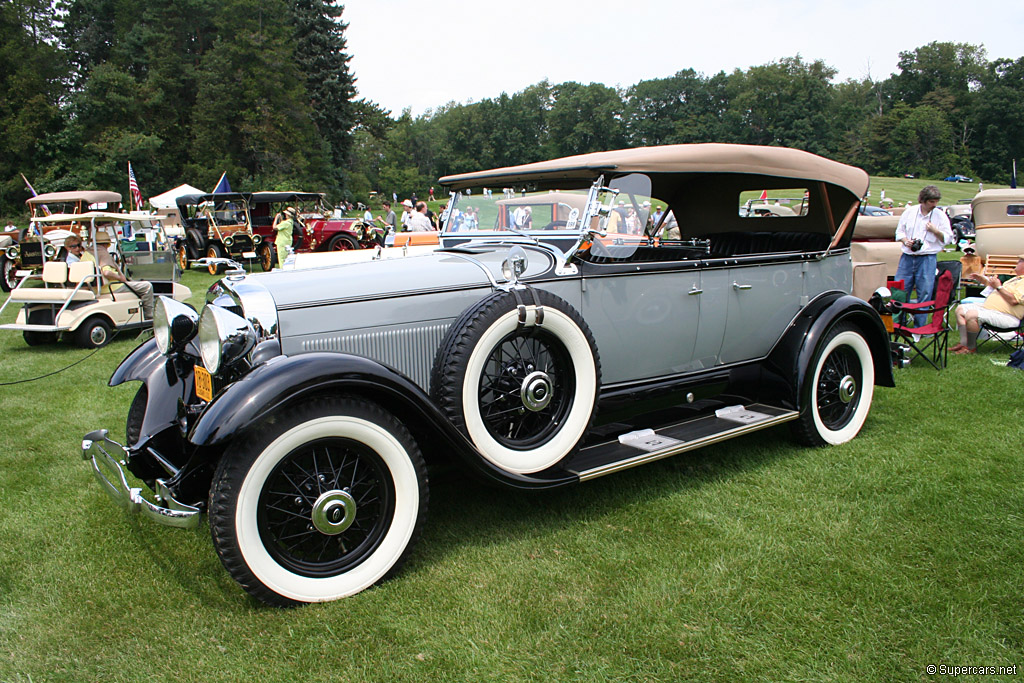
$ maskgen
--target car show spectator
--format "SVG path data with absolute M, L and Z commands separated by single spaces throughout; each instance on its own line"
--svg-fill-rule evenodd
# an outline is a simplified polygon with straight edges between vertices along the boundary
M 140 299 L 145 319 L 152 320 L 154 309 L 154 302 L 153 283 L 144 280 L 138 281 L 129 280 L 116 265 L 107 248 L 110 243 L 110 235 L 104 231 L 96 231 L 95 253 L 83 249 L 79 260 L 96 263 L 105 283 L 104 287 L 107 292 L 113 295 L 120 291 L 128 290 L 132 292 Z M 121 283 L 117 288 L 113 287 L 115 282 Z
M 70 264 L 81 261 L 84 250 L 84 246 L 80 237 L 73 234 L 64 240 L 64 247 L 67 252 L 65 259 L 66 263 Z
M 918 206 L 903 213 L 900 217 L 895 236 L 897 242 L 902 243 L 902 252 L 894 280 L 902 280 L 908 297 L 914 289 L 917 293 L 917 302 L 929 300 L 933 293 L 936 274 L 937 255 L 944 245 L 954 240 L 949 220 L 944 211 L 935 209 L 942 195 L 935 185 L 927 185 L 920 191 Z M 915 325 L 919 327 L 927 323 L 927 314 L 915 314 Z
M 411 214 L 407 226 L 410 231 L 417 232 L 424 232 L 433 230 L 434 228 L 430 220 L 426 214 L 427 208 L 425 202 L 418 202 L 416 206 L 416 211 Z
M 403 212 L 401 219 L 401 223 L 402 231 L 406 231 L 409 230 L 409 223 L 413 215 L 413 203 L 408 198 L 402 202 Z
M 385 226 L 385 230 L 389 233 L 397 232 L 397 217 L 394 211 L 393 212 L 391 202 L 385 200 L 381 205 L 385 212 L 385 216 L 380 219 Z
M 949 350 L 956 354 L 976 354 L 976 344 L 981 324 L 1007 329 L 1019 326 L 1024 315 L 1024 254 L 1019 254 L 1017 263 L 1014 270 L 1015 277 L 1003 283 L 996 277 L 974 272 L 971 278 L 988 286 L 982 293 L 986 297 L 983 303 L 961 303 L 956 309 L 957 324 L 961 342 Z
M 288 248 L 292 246 L 293 240 L 294 224 L 297 217 L 297 210 L 293 207 L 288 207 L 275 218 L 273 228 L 275 236 L 275 244 L 277 255 L 277 261 L 279 267 L 283 264 L 288 254 Z

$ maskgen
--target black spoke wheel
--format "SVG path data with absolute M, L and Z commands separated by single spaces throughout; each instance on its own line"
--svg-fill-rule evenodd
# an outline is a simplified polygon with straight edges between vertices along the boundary
M 302 576 L 316 577 L 331 576 L 358 564 L 376 549 L 390 525 L 394 514 L 395 487 L 381 458 L 362 444 L 348 439 L 330 438 L 307 443 L 285 456 L 268 478 L 259 502 L 257 522 L 261 539 L 272 557 L 282 566 Z
M 469 308 L 450 328 L 432 367 L 431 390 L 434 399 L 456 427 L 466 435 L 485 459 L 505 471 L 524 474 L 541 471 L 558 464 L 578 448 L 593 420 L 600 381 L 600 363 L 593 336 L 580 314 L 566 301 L 545 290 L 522 292 L 518 300 L 512 292 L 497 292 Z M 531 301 L 520 311 L 519 301 Z M 532 304 L 535 294 L 540 305 Z
M 859 358 L 849 346 L 840 346 L 828 354 L 822 367 L 817 384 L 817 411 L 823 424 L 830 430 L 837 430 L 847 425 L 855 413 L 862 395 L 857 384 L 862 374 Z
M 799 419 L 792 423 L 794 435 L 800 442 L 810 445 L 840 444 L 849 441 L 860 431 L 868 415 L 873 395 L 874 367 L 870 348 L 861 331 L 853 325 L 842 323 L 837 325 L 823 338 L 805 372 Z
M 0 254 L 0 288 L 5 292 L 9 292 L 17 286 L 18 280 L 16 272 L 20 265 L 19 260 L 11 260 L 4 254 Z
M 281 605 L 331 600 L 351 595 L 393 575 L 405 561 L 419 533 L 426 510 L 427 486 L 425 467 L 419 448 L 403 425 L 395 417 L 373 403 L 352 399 L 322 399 L 292 407 L 230 446 L 220 461 L 210 492 L 210 521 L 214 544 L 225 567 L 249 593 L 268 604 Z
M 500 443 L 508 448 L 526 450 L 543 443 L 558 429 L 571 405 L 571 398 L 575 390 L 575 376 L 572 361 L 565 348 L 554 335 L 540 328 L 530 327 L 515 331 L 501 340 L 486 360 L 480 377 L 479 398 L 481 418 L 489 433 Z

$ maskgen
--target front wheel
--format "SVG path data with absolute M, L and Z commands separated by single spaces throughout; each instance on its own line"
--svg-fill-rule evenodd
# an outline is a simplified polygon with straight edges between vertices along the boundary
M 851 325 L 839 324 L 829 332 L 819 346 L 806 376 L 803 390 L 800 416 L 793 426 L 795 438 L 807 445 L 837 445 L 851 440 L 861 429 L 868 415 L 873 395 L 874 367 L 870 348 L 861 331 Z
M 210 493 L 209 514 L 213 543 L 226 569 L 244 589 L 259 600 L 277 606 L 333 600 L 352 595 L 392 576 L 404 563 L 419 534 L 426 512 L 428 492 L 425 466 L 420 450 L 406 428 L 392 415 L 374 403 L 353 399 L 331 399 L 306 402 L 287 410 L 228 448 L 216 471 Z
M 188 268 L 188 252 L 186 244 L 184 242 L 180 242 L 175 245 L 175 255 L 180 272 L 187 272 Z
M 327 249 L 330 251 L 353 250 L 359 249 L 359 242 L 353 237 L 343 233 L 339 233 L 332 237 L 328 243 Z
M 9 292 L 17 286 L 18 280 L 16 274 L 19 264 L 18 260 L 11 260 L 4 254 L 0 254 L 0 289 L 5 292 Z
M 207 248 L 206 255 L 207 259 L 224 258 L 226 253 L 221 245 L 212 242 Z M 208 272 L 212 275 L 217 275 L 223 273 L 226 267 L 221 264 L 210 263 L 208 266 Z
M 77 344 L 83 348 L 90 349 L 98 348 L 107 344 L 111 338 L 111 325 L 104 319 L 100 317 L 92 317 L 85 321 L 75 332 L 75 337 Z

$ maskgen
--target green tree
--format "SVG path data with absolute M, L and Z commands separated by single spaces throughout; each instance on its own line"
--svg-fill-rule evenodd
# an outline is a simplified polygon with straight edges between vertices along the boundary
M 300 71 L 305 77 L 305 87 L 309 100 L 310 114 L 319 136 L 326 144 L 328 157 L 335 172 L 332 190 L 340 190 L 344 183 L 343 170 L 348 167 L 352 130 L 355 124 L 355 111 L 352 101 L 355 93 L 354 80 L 349 68 L 350 57 L 347 53 L 344 32 L 347 27 L 341 20 L 343 7 L 330 0 L 294 0 L 292 8 L 295 31 L 295 60 Z
M 41 181 L 46 162 L 45 148 L 52 143 L 65 123 L 59 106 L 63 93 L 61 77 L 65 69 L 61 53 L 53 46 L 49 29 L 48 3 L 38 2 L 0 3 L 0 212 L 10 216 L 24 211 L 24 200 L 29 196 L 19 173 L 23 173 L 42 191 L 49 188 Z
M 625 132 L 623 124 L 623 102 L 616 90 L 605 85 L 594 83 L 584 85 L 574 82 L 566 82 L 553 87 L 554 102 L 547 116 L 548 138 L 545 145 L 545 155 L 549 158 L 619 148 L 625 145 Z

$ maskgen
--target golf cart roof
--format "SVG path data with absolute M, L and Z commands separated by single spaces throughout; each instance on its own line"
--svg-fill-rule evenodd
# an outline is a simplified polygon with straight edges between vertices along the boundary
M 65 223 L 73 221 L 83 223 L 95 222 L 100 223 L 110 223 L 130 221 L 141 222 L 152 222 L 161 218 L 152 214 L 144 213 L 89 212 L 75 214 L 54 214 L 33 219 L 38 223 Z
M 48 202 L 71 202 L 80 201 L 88 204 L 107 203 L 105 204 L 120 202 L 122 198 L 119 193 L 107 191 L 64 191 L 60 192 L 45 193 L 37 195 L 26 200 L 26 204 L 42 204 Z

